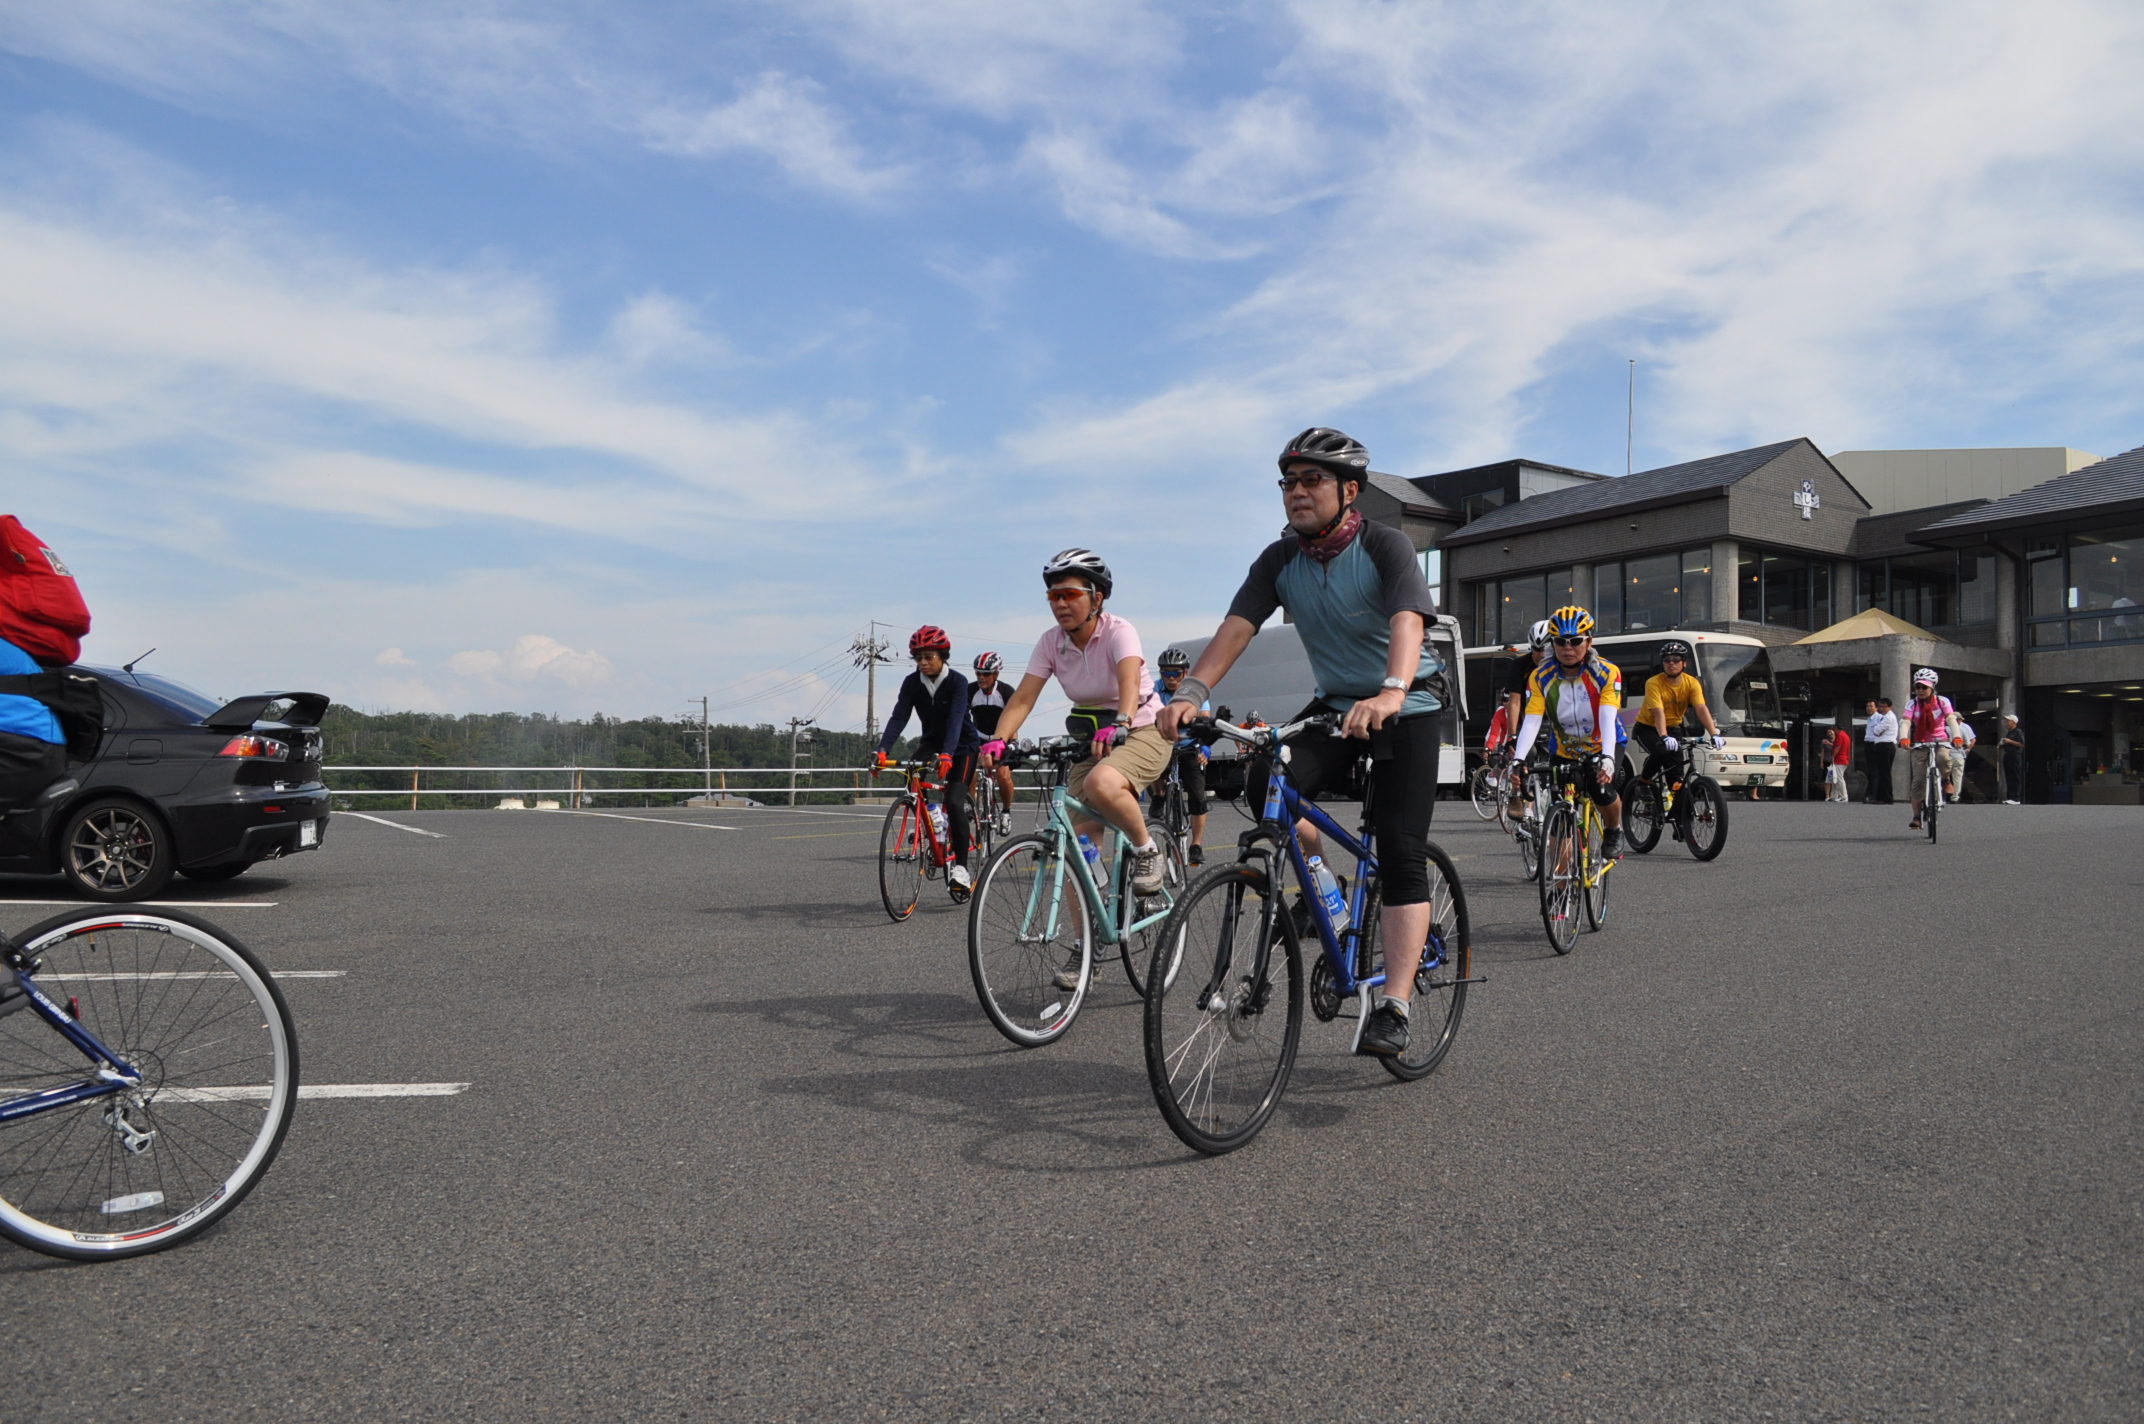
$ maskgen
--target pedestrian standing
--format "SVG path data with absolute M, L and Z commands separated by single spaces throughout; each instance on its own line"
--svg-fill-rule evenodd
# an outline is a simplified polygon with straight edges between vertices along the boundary
M 1880 698 L 1869 704 L 1869 718 L 1864 734 L 1869 781 L 1865 797 L 1866 804 L 1891 805 L 1894 798 L 1892 775 L 1899 735 L 1898 721 L 1889 698 Z
M 2005 729 L 1999 744 L 2006 805 L 2020 805 L 2023 787 L 2023 761 L 2024 741 L 2017 716 L 2013 714 L 2004 717 Z
M 1844 727 L 1834 729 L 1828 738 L 1831 754 L 1826 773 L 1827 791 L 1826 802 L 1844 804 L 1848 801 L 1846 774 L 1851 758 L 1851 737 Z

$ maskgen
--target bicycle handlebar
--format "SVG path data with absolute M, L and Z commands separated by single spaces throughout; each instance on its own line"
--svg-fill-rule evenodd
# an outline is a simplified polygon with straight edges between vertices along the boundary
M 1336 736 L 1340 736 L 1343 720 L 1339 714 L 1328 712 L 1314 713 L 1278 727 L 1245 728 L 1211 717 L 1188 718 L 1184 726 L 1194 729 L 1193 735 L 1213 734 L 1209 741 L 1225 738 L 1241 744 L 1255 751 L 1268 751 L 1305 730 L 1324 727 Z

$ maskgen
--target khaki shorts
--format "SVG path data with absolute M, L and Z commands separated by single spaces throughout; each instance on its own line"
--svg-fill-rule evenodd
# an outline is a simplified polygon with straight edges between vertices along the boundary
M 1956 768 L 1952 748 L 1946 744 L 1919 744 L 1911 747 L 1909 757 L 1911 798 L 1917 801 L 1923 799 L 1928 765 L 1928 756 L 1931 751 L 1936 753 L 1938 769 L 1948 795 L 1957 793 Z
M 1132 731 L 1126 741 L 1099 760 L 1090 757 L 1068 768 L 1066 790 L 1075 798 L 1080 797 L 1087 776 L 1099 766 L 1106 765 L 1116 769 L 1129 780 L 1134 793 L 1142 791 L 1167 773 L 1175 752 L 1175 745 L 1150 724 Z

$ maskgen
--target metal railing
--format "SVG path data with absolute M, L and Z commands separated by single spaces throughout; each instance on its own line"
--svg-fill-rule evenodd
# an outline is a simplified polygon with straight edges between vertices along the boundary
M 570 797 L 576 807 L 595 797 L 628 796 L 696 797 L 732 795 L 766 800 L 785 796 L 792 807 L 799 797 L 886 797 L 900 791 L 900 783 L 889 774 L 883 780 L 874 767 L 758 767 L 492 766 L 426 765 L 325 765 L 321 773 L 334 797 L 408 797 L 413 811 L 420 797 Z M 498 785 L 475 787 L 437 785 L 439 779 L 503 776 L 510 774 L 565 783 L 540 786 Z M 409 776 L 408 787 L 341 788 L 333 784 L 335 778 L 359 774 Z M 688 780 L 689 785 L 603 785 L 600 781 L 615 776 Z M 1016 785 L 1036 785 L 1036 768 L 1015 768 Z M 772 780 L 773 785 L 732 785 L 731 778 Z M 826 785 L 826 777 L 849 776 L 849 786 Z

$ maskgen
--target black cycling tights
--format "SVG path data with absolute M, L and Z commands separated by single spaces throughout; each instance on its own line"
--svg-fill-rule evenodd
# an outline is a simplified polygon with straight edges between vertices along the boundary
M 1430 899 L 1427 842 L 1438 786 L 1441 713 L 1423 713 L 1392 720 L 1370 737 L 1372 817 L 1384 904 L 1396 906 L 1426 903 Z M 1290 778 L 1301 796 L 1315 801 L 1324 790 L 1345 779 L 1363 744 L 1315 729 L 1290 741 Z M 1252 767 L 1245 787 L 1251 808 L 1262 808 L 1267 790 L 1263 767 Z M 1297 716 L 1327 709 L 1316 703 Z
M 976 767 L 977 753 L 956 754 L 952 759 L 952 768 L 945 782 L 943 794 L 955 860 L 961 865 L 967 865 L 972 842 L 971 805 L 969 791 Z

